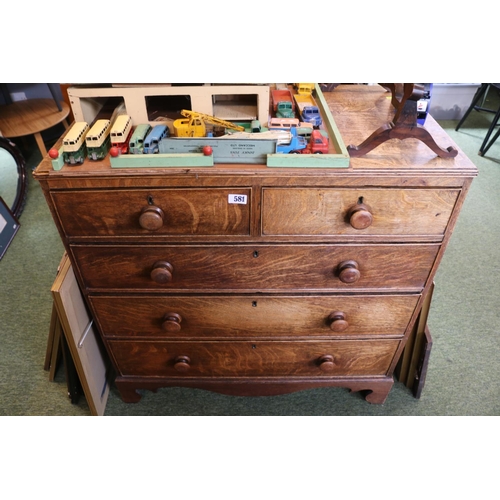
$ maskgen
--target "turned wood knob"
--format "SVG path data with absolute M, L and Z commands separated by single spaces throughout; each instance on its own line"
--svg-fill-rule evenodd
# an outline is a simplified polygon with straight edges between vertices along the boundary
M 360 272 L 358 268 L 358 263 L 353 260 L 347 260 L 349 261 L 344 261 L 340 263 L 338 268 L 339 272 L 339 277 L 342 282 L 347 284 L 357 282 L 361 276 Z
M 366 205 L 362 203 L 358 203 L 349 209 L 348 214 L 349 221 L 352 227 L 358 230 L 365 229 L 371 225 L 373 221 L 373 217 L 370 208 Z
M 164 315 L 162 323 L 162 327 L 165 331 L 174 333 L 181 330 L 181 324 L 182 318 L 178 313 L 169 312 Z
M 319 367 L 322 371 L 327 372 L 331 371 L 333 370 L 335 365 L 334 364 L 333 356 L 329 355 L 322 355 L 318 360 Z
M 332 331 L 336 332 L 340 332 L 344 331 L 348 328 L 349 324 L 345 318 L 345 313 L 336 311 L 338 312 L 333 312 L 329 315 L 328 320 L 330 323 L 330 327 Z
M 173 267 L 170 263 L 163 261 L 157 261 L 153 266 L 153 268 L 150 274 L 152 280 L 159 284 L 163 284 L 167 283 L 171 281 L 173 276 Z
M 163 226 L 164 218 L 164 212 L 158 207 L 150 205 L 143 208 L 139 217 L 139 223 L 142 228 L 150 231 L 154 231 L 159 229 Z
M 185 373 L 185 372 L 189 371 L 190 367 L 190 358 L 187 356 L 177 356 L 175 359 L 174 364 L 174 368 L 179 372 Z

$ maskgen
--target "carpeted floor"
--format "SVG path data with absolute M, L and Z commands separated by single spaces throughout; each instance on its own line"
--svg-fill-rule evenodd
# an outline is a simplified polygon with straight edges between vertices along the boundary
M 480 157 L 477 153 L 491 119 L 491 114 L 473 112 L 460 130 L 455 132 L 456 121 L 442 121 L 442 126 L 479 168 L 479 176 L 474 182 L 435 280 L 436 285 L 429 323 L 434 342 L 424 392 L 418 401 L 401 383 L 396 383 L 384 405 L 370 405 L 358 394 L 335 388 L 320 389 L 273 397 L 232 397 L 199 390 L 175 388 L 159 390 L 156 394 L 146 391 L 138 404 L 124 404 L 115 389 L 111 389 L 105 415 L 345 415 L 414 416 L 425 415 L 500 415 L 500 310 L 499 306 L 500 288 L 498 277 L 500 272 L 500 221 L 498 199 L 500 184 L 500 139 L 489 151 L 486 157 Z M 58 373 L 54 382 L 48 382 L 48 374 L 43 368 L 52 302 L 50 290 L 59 263 L 64 250 L 38 183 L 30 178 L 27 204 L 20 218 L 21 227 L 0 264 L 0 415 L 89 415 L 89 408 L 83 396 L 77 404 L 70 404 L 62 368 Z M 34 142 L 22 147 L 30 169 L 34 168 L 41 158 Z

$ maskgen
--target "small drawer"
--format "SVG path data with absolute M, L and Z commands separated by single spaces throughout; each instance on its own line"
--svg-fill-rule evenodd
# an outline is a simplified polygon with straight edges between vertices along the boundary
M 383 236 L 412 235 L 443 236 L 459 194 L 459 190 L 445 189 L 345 189 L 323 188 L 263 188 L 262 229 L 263 235 L 302 235 L 307 236 L 362 235 Z
M 92 291 L 120 290 L 193 291 L 213 292 L 220 291 L 294 291 L 376 291 L 421 292 L 439 249 L 438 244 L 410 244 L 380 245 L 205 245 L 201 246 L 163 245 L 72 245 L 71 250 L 87 287 Z
M 284 342 L 277 341 L 233 342 L 191 342 L 118 341 L 110 340 L 108 344 L 119 372 L 121 376 L 186 377 L 251 377 L 294 376 L 298 377 L 317 376 L 383 376 L 387 373 L 399 344 L 399 340 L 347 340 L 314 342 L 310 341 Z
M 254 296 L 185 296 L 181 297 L 135 296 L 91 296 L 90 300 L 98 320 L 101 332 L 107 337 L 140 337 L 180 339 L 184 338 L 215 339 L 234 338 L 319 337 L 387 336 L 402 337 L 418 301 L 419 295 L 307 296 Z
M 76 237 L 92 235 L 96 237 L 118 236 L 177 235 L 195 236 L 200 235 L 248 235 L 250 231 L 251 189 L 213 188 L 215 189 L 158 189 L 67 191 L 51 192 L 62 225 L 67 236 Z M 235 195 L 246 202 L 234 202 Z

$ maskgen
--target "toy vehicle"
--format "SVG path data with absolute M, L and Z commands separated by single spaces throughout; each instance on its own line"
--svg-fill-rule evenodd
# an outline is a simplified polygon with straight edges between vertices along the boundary
M 160 140 L 170 135 L 168 127 L 165 125 L 158 124 L 160 125 L 155 125 L 146 137 L 143 144 L 143 154 L 155 154 L 159 152 L 159 144 Z
M 295 86 L 297 90 L 297 93 L 303 95 L 311 95 L 314 89 L 314 83 L 296 83 Z
M 87 122 L 75 122 L 63 138 L 62 154 L 64 162 L 70 164 L 83 163 L 87 155 L 87 149 L 85 139 L 87 132 L 88 134 L 89 128 Z
M 322 121 L 320 113 L 312 94 L 295 94 L 294 97 L 298 110 L 300 116 L 300 120 L 304 122 L 311 123 L 315 127 L 319 127 L 322 123 Z
M 302 151 L 301 149 L 301 154 L 327 154 L 329 146 L 329 141 L 328 137 L 324 136 L 320 130 L 312 130 L 311 136 L 307 145 Z
M 270 118 L 268 125 L 269 130 L 278 129 L 283 129 L 288 130 L 294 127 L 299 126 L 299 120 L 295 118 Z
M 285 154 L 300 154 L 302 150 L 307 147 L 307 140 L 303 137 L 297 135 L 296 129 L 295 127 L 290 129 L 291 134 L 291 138 L 289 144 L 277 144 L 276 149 L 276 153 Z
M 304 136 L 308 141 L 314 129 L 312 123 L 300 122 L 298 126 L 297 127 L 297 135 L 299 135 Z
M 104 119 L 99 119 L 94 124 L 87 134 L 85 140 L 89 159 L 96 160 L 102 160 L 108 153 L 111 145 L 110 136 L 110 131 L 111 125 L 110 120 Z
M 250 131 L 253 133 L 260 133 L 262 129 L 261 125 L 259 120 L 252 120 L 250 126 Z
M 219 119 L 213 116 L 188 110 L 182 110 L 181 115 L 187 118 L 175 120 L 173 124 L 174 131 L 174 135 L 178 137 L 205 137 L 207 133 L 205 122 L 213 125 L 235 130 L 240 131 L 245 131 L 244 127 L 236 125 L 233 123 Z
M 153 128 L 148 124 L 139 124 L 133 132 L 129 142 L 129 154 L 142 154 L 144 145 L 143 144 L 145 139 L 151 130 Z
M 293 99 L 292 93 L 287 89 L 278 89 L 276 90 L 272 90 L 271 94 L 273 106 L 273 110 L 277 118 L 295 118 L 295 102 Z
M 129 142 L 132 132 L 132 118 L 128 115 L 119 115 L 114 122 L 110 132 L 111 142 L 111 147 L 117 148 L 119 154 L 127 154 L 129 149 Z

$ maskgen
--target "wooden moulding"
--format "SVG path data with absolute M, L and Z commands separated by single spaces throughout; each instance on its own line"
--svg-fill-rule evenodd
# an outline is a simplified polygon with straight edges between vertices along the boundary
M 332 148 L 337 152 L 333 154 L 268 154 L 266 164 L 269 167 L 294 168 L 349 168 L 349 154 L 320 88 L 316 83 L 314 97 L 323 119 L 323 129 L 327 132 Z M 157 167 L 161 168 L 176 167 L 210 167 L 214 165 L 213 157 L 198 153 L 190 154 L 166 154 L 144 155 L 121 155 L 117 157 L 110 157 L 111 168 L 130 168 Z M 110 91 L 116 96 L 121 91 L 132 93 L 136 91 L 141 95 L 145 93 L 145 89 L 139 88 L 131 88 L 125 89 L 115 88 Z M 53 168 L 59 171 L 62 167 L 61 159 L 53 160 Z M 157 87 L 154 92 L 163 92 L 167 93 L 173 89 L 169 87 Z M 174 87 L 176 93 L 183 93 L 180 87 Z M 135 107 L 141 99 L 134 99 Z M 202 109 L 205 113 L 210 114 L 210 110 Z M 151 89 L 147 89 L 147 94 L 151 93 Z M 254 86 L 259 90 L 262 86 Z M 78 89 L 73 93 L 78 94 Z M 218 92 L 223 88 L 217 88 Z M 130 113 L 127 106 L 127 112 Z M 261 112 L 259 108 L 259 117 Z

